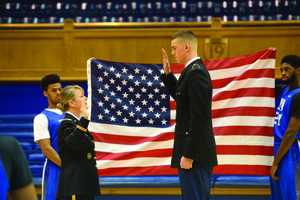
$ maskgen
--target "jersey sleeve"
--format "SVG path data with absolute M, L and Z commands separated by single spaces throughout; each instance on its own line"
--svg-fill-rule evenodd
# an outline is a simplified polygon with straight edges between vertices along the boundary
M 300 117 L 300 92 L 299 92 L 295 94 L 291 102 L 290 113 L 290 117 Z
M 48 127 L 48 121 L 47 117 L 43 114 L 38 114 L 34 119 L 34 141 L 37 142 L 40 140 L 50 138 L 50 135 Z

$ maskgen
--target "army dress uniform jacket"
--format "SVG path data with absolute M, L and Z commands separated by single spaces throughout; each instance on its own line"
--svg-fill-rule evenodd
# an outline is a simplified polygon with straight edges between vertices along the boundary
M 212 125 L 212 116 L 211 112 L 212 96 L 212 82 L 208 71 L 201 59 L 197 59 L 187 66 L 182 72 L 178 81 L 172 72 L 168 75 L 162 74 L 161 79 L 169 91 L 170 94 L 176 102 L 176 118 L 174 142 L 171 165 L 172 168 L 180 168 L 180 161 L 182 156 L 193 159 L 192 167 L 201 168 L 218 166 L 217 165 L 216 145 Z
M 94 138 L 87 129 L 89 122 L 90 121 L 82 117 L 79 121 L 72 115 L 66 112 L 65 119 L 62 120 L 58 130 L 58 148 L 59 154 L 61 161 L 61 170 L 59 175 L 59 179 L 57 188 L 56 199 L 60 199 L 74 195 L 100 196 L 100 190 L 97 166 L 96 164 L 95 149 Z

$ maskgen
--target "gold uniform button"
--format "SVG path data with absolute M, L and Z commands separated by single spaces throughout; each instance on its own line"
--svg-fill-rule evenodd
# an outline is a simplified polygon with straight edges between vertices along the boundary
M 87 158 L 90 159 L 91 159 L 92 155 L 90 152 L 87 154 Z
M 185 133 L 188 134 L 188 132 Z
M 93 158 L 96 160 L 96 157 Z
M 97 165 L 94 166 L 97 168 Z

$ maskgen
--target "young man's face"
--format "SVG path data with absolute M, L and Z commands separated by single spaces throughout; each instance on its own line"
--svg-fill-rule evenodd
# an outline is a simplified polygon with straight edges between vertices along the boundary
M 62 89 L 61 84 L 59 83 L 56 83 L 48 85 L 47 91 L 44 91 L 44 95 L 48 98 L 49 104 L 54 105 L 54 106 L 58 103 L 60 102 L 60 96 L 59 96 Z
M 185 51 L 184 46 L 184 42 L 179 39 L 180 38 L 176 38 L 171 41 L 171 43 L 172 53 L 171 53 L 175 58 L 178 64 L 186 64 L 184 63 L 185 55 L 184 57 Z
M 295 71 L 296 71 L 294 67 L 287 63 L 282 63 L 281 68 L 280 66 L 280 70 L 282 75 L 282 81 L 287 84 L 294 82 L 296 78 Z

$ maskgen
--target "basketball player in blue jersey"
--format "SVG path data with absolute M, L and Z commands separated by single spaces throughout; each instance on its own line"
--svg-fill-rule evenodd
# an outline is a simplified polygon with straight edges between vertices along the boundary
M 49 104 L 48 108 L 43 111 L 38 115 L 34 119 L 34 141 L 38 143 L 42 151 L 46 158 L 44 166 L 43 174 L 42 189 L 42 200 L 51 200 L 55 199 L 59 174 L 60 170 L 61 162 L 60 158 L 58 154 L 57 141 L 57 133 L 60 122 L 64 117 L 64 113 L 57 108 L 56 109 L 56 104 L 60 102 L 60 98 L 59 96 L 62 89 L 59 76 L 55 74 L 51 74 L 46 76 L 42 79 L 40 84 L 43 91 L 44 96 L 46 96 Z
M 280 85 L 276 85 L 275 90 L 275 95 L 278 100 L 274 125 L 274 160 L 270 172 L 272 179 L 270 180 L 271 188 L 271 200 L 300 200 L 300 148 L 299 150 L 300 142 L 300 133 L 299 129 L 300 125 L 300 57 L 293 55 L 287 55 L 282 60 L 280 69 L 282 76 L 282 81 L 288 85 L 288 87 Z

